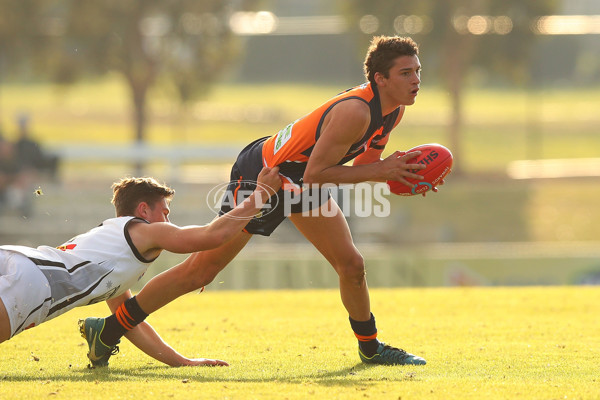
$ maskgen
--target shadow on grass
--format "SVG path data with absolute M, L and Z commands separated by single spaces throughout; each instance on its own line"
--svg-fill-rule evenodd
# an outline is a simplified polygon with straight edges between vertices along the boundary
M 188 367 L 174 368 L 158 365 L 151 365 L 134 368 L 121 368 L 117 367 L 101 368 L 75 368 L 63 371 L 54 371 L 35 377 L 30 373 L 20 373 L 6 374 L 0 378 L 0 382 L 16 382 L 40 380 L 101 383 L 99 382 L 123 382 L 172 380 L 184 382 L 211 383 L 227 382 L 252 383 L 278 382 L 295 384 L 309 381 L 315 384 L 326 386 L 353 386 L 359 384 L 365 386 L 383 381 L 418 381 L 412 367 L 392 366 L 377 366 L 359 363 L 353 366 L 329 371 L 322 370 L 314 372 L 301 374 L 279 374 L 277 370 L 266 376 L 253 377 L 211 376 L 202 375 L 203 370 L 222 367 Z M 399 373 L 392 377 L 384 376 L 378 378 L 359 376 L 364 372 L 374 368 L 396 369 Z

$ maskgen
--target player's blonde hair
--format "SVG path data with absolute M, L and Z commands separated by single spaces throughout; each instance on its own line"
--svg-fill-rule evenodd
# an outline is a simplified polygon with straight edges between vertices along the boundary
M 139 203 L 145 202 L 151 207 L 163 199 L 170 201 L 175 193 L 175 191 L 169 187 L 156 181 L 154 178 L 148 177 L 139 178 L 131 177 L 119 179 L 119 181 L 112 184 L 113 194 L 111 202 L 115 207 L 117 216 L 133 216 Z
M 364 70 L 365 76 L 373 85 L 375 82 L 374 76 L 377 72 L 382 73 L 384 77 L 389 78 L 389 71 L 392 66 L 395 59 L 401 56 L 414 56 L 419 54 L 418 46 L 414 40 L 408 37 L 388 36 L 375 36 L 372 40 L 367 52 L 364 64 Z

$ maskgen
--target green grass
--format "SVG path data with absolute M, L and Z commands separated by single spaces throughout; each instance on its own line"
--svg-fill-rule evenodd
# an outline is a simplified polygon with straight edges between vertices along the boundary
M 85 357 L 86 347 L 78 336 L 76 322 L 81 317 L 106 314 L 107 307 L 99 305 L 78 309 L 2 344 L 0 367 L 0 399 L 80 399 L 199 398 L 222 399 L 484 399 L 598 399 L 600 395 L 597 361 L 600 356 L 600 321 L 597 317 L 600 291 L 597 287 L 512 288 L 372 289 L 372 307 L 377 318 L 380 338 L 424 357 L 428 360 L 427 366 L 367 366 L 359 363 L 352 334 L 336 290 L 220 292 L 208 291 L 201 295 L 193 294 L 183 297 L 150 317 L 149 321 L 162 335 L 164 339 L 185 355 L 225 359 L 232 365 L 226 368 L 170 368 L 154 361 L 125 341 L 108 370 L 87 370 Z

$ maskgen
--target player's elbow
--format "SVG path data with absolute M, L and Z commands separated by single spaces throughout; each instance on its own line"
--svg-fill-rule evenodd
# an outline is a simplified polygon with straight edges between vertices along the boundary
M 322 183 L 320 179 L 320 178 L 319 174 L 315 173 L 312 171 L 306 171 L 303 176 L 303 183 L 309 185 Z

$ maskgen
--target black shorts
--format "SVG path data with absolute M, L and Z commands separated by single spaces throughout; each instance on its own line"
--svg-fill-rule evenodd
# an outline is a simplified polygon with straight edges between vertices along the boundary
M 289 196 L 281 189 L 273 196 L 263 210 L 251 219 L 244 229 L 246 233 L 268 236 L 285 220 L 290 213 L 297 213 L 306 212 L 319 207 L 329 199 L 330 195 L 328 188 L 314 189 L 308 188 L 292 201 L 289 200 Z M 256 180 L 263 167 L 262 158 L 262 146 L 267 137 L 252 142 L 241 151 L 231 170 L 230 180 L 223 198 L 219 215 L 223 215 L 232 209 L 235 205 L 244 201 L 256 187 Z

